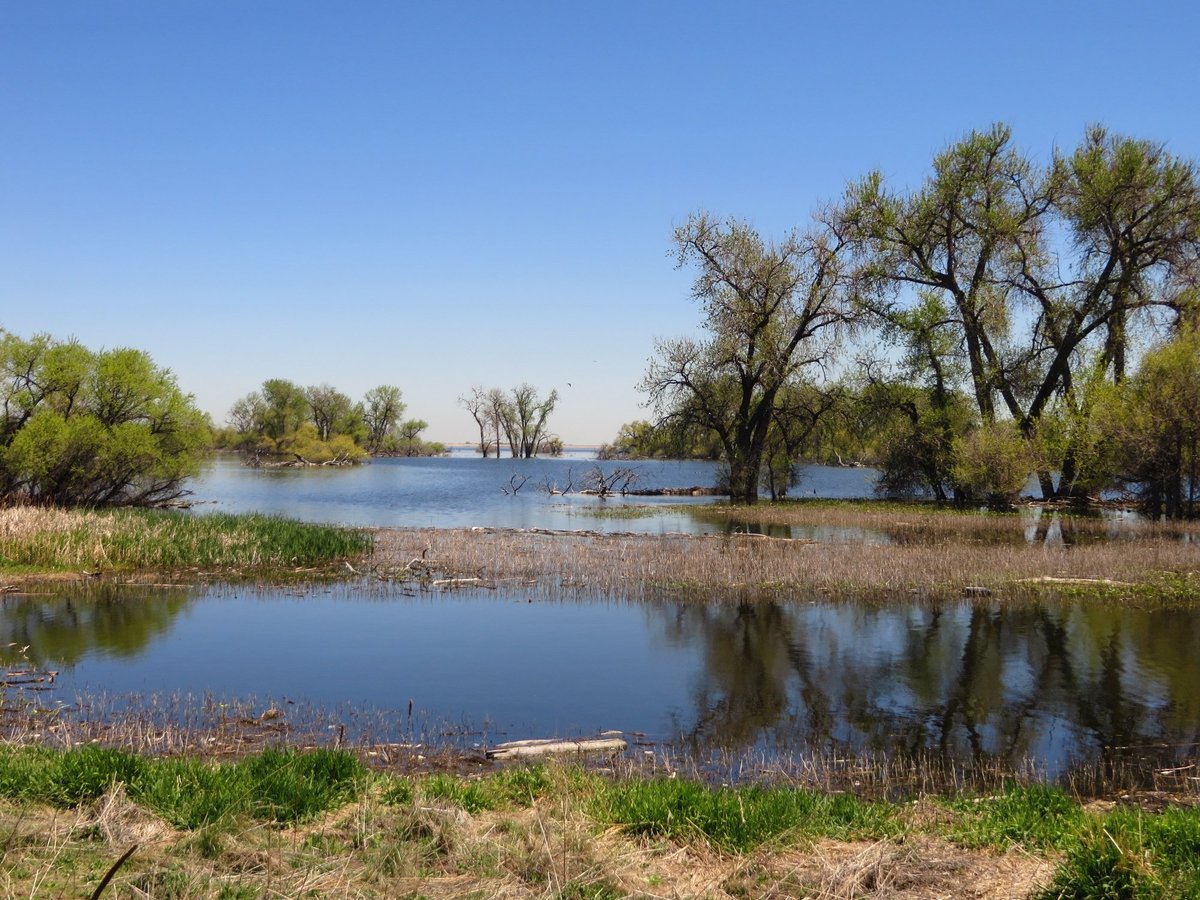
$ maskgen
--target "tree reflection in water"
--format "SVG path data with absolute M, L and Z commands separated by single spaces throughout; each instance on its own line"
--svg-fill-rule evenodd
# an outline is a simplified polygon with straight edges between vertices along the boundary
M 56 593 L 52 596 L 9 595 L 4 598 L 0 616 L 0 662 L 7 666 L 31 663 L 34 667 L 69 668 L 94 653 L 120 657 L 135 656 L 168 631 L 176 617 L 191 601 L 191 592 L 188 588 L 148 589 L 125 585 L 101 584 L 87 590 Z
M 714 747 L 735 750 L 780 748 L 914 755 L 928 753 L 960 761 L 999 760 L 1014 769 L 1034 759 L 1052 774 L 1079 763 L 1114 765 L 1131 759 L 1176 762 L 1193 756 L 1200 736 L 1200 618 L 1191 610 L 1130 609 L 1107 603 L 917 603 L 901 606 L 823 602 L 764 603 L 731 605 L 684 603 L 662 607 L 661 624 L 670 642 L 702 648 L 704 665 L 693 690 L 695 719 L 677 722 L 679 740 L 694 751 Z

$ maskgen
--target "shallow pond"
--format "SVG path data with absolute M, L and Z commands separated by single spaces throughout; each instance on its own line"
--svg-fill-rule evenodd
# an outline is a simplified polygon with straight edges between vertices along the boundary
M 151 697 L 190 696 L 190 702 L 256 697 L 261 707 L 357 710 L 350 726 L 361 739 L 403 739 L 413 727 L 406 710 L 411 699 L 419 736 L 458 734 L 454 740 L 470 745 L 515 738 L 588 735 L 613 728 L 701 755 L 718 748 L 774 754 L 837 750 L 904 755 L 928 752 L 953 761 L 998 758 L 1015 767 L 1030 759 L 1051 777 L 1072 764 L 1131 757 L 1165 763 L 1192 758 L 1200 738 L 1200 610 L 1136 609 L 1092 602 L 1032 604 L 896 603 L 886 606 L 824 601 L 738 605 L 556 600 L 535 589 L 415 594 L 353 583 L 301 589 L 156 589 L 110 586 L 89 594 L 7 595 L 0 604 L 0 644 L 6 665 L 58 670 L 57 681 L 35 695 L 39 704 L 75 706 L 77 696 Z

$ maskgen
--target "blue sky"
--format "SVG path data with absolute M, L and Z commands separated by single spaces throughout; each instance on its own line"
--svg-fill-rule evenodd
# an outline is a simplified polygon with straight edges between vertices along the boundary
M 508 387 L 524 381 L 563 395 L 551 426 L 568 444 L 609 440 L 623 421 L 648 416 L 636 388 L 656 338 L 688 333 L 699 321 L 688 272 L 675 269 L 669 253 L 671 230 L 696 209 L 748 219 L 769 237 L 783 234 L 872 168 L 903 186 L 919 185 L 935 152 L 971 129 L 1006 120 L 1021 146 L 1041 156 L 1074 146 L 1088 122 L 1164 143 L 1176 154 L 1199 159 L 1200 11 L 1190 3 L 1040 2 L 984 3 L 614 2 L 596 3 L 10 2 L 0 6 L 0 326 L 23 336 L 42 331 L 97 347 L 132 346 L 148 350 L 220 423 L 232 401 L 271 377 L 334 385 L 356 398 L 377 383 L 396 383 L 433 440 L 470 440 L 474 424 L 454 401 L 473 384 Z

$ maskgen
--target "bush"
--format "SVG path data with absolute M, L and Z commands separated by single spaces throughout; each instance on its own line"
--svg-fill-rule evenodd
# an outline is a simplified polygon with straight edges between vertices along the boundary
M 1009 508 L 1019 495 L 1035 468 L 1035 463 L 1027 441 L 1012 423 L 994 423 L 982 427 L 954 441 L 952 473 L 956 488 L 956 497 L 965 500 L 985 500 L 993 509 Z
M 184 493 L 183 482 L 198 470 L 199 461 L 209 442 L 209 425 L 190 395 L 182 394 L 169 370 L 158 368 L 146 353 L 128 348 L 93 353 L 75 342 L 61 344 L 42 334 L 27 341 L 0 331 L 0 497 L 61 505 L 156 505 L 176 499 Z

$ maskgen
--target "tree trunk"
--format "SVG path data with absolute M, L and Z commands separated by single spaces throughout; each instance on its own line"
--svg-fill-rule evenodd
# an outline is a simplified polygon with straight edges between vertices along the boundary
M 738 453 L 729 461 L 729 494 L 731 503 L 752 505 L 758 502 L 759 465 L 755 464 Z

